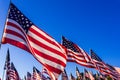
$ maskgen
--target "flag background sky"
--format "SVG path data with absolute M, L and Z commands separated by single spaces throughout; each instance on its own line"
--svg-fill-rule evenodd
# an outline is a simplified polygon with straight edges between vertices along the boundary
M 28 18 L 37 26 L 50 35 L 57 41 L 61 44 L 61 39 L 62 35 L 64 36 L 78 45 L 88 53 L 90 49 L 93 49 L 103 61 L 110 64 L 114 66 L 120 67 L 119 60 L 120 62 L 120 1 L 118 0 L 11 0 L 12 3 L 18 7 L 21 12 Z M 26 75 L 28 71 L 32 73 L 32 69 L 34 65 L 37 68 L 41 71 L 42 67 L 34 58 L 31 54 L 23 50 L 11 45 L 5 44 L 7 45 L 2 45 L 0 51 L 0 77 L 2 77 L 3 71 L 7 50 L 9 47 L 11 61 L 13 62 L 21 77 L 22 78 Z M 10 1 L 10 0 L 0 0 L 0 40 L 2 37 L 2 35 L 4 27 Z M 66 68 L 68 75 L 72 74 L 75 75 L 75 70 L 76 66 L 79 68 L 80 72 L 84 72 L 84 67 L 82 67 L 74 63 L 69 63 L 68 61 Z

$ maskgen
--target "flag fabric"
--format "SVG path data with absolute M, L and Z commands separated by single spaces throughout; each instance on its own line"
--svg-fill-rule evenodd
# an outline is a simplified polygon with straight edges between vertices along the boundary
M 88 73 L 90 80 L 95 80 L 95 78 L 94 78 L 92 73 L 89 71 L 88 72 Z
M 108 65 L 102 61 L 102 59 L 98 56 L 97 55 L 93 50 L 90 50 L 91 56 L 91 57 L 96 65 L 96 69 L 102 73 L 103 74 L 112 76 L 114 79 L 118 79 L 118 76 L 114 74 L 112 70 L 111 70 L 109 66 L 108 68 Z
M 9 73 L 11 67 L 10 64 L 10 55 L 9 50 L 8 48 L 7 53 L 5 62 L 4 69 L 5 71 L 6 69 L 6 80 L 10 80 Z
M 59 75 L 64 69 L 66 65 L 66 52 L 64 48 L 56 41 L 50 36 L 46 33 L 33 24 L 28 18 L 24 16 L 21 12 L 15 5 L 11 3 L 7 19 L 6 24 L 3 35 L 2 40 L 2 44 L 8 43 L 12 45 L 16 46 L 31 53 L 40 63 L 48 69 L 52 76 L 52 78 L 57 79 Z
M 115 68 L 111 65 L 110 64 L 106 64 L 108 67 L 112 75 L 113 76 L 111 77 L 116 76 L 119 78 L 120 78 L 120 75 Z
M 81 80 L 82 78 L 82 77 L 79 71 L 78 67 L 76 67 L 76 72 L 77 80 Z
M 49 74 L 46 68 L 44 66 L 42 69 L 42 74 L 45 73 L 45 74 L 49 75 Z
M 40 74 L 39 75 L 40 72 L 37 68 L 33 67 L 33 73 L 32 80 L 42 80 Z
M 10 55 L 9 50 L 8 48 L 7 53 L 5 62 L 4 69 L 4 70 L 9 69 L 10 69 Z
M 64 71 L 63 71 L 61 76 L 62 76 L 61 80 L 68 80 L 68 78 L 65 68 Z
M 74 76 L 73 76 L 71 72 L 70 76 L 70 80 L 76 80 Z
M 33 67 L 33 80 L 46 80 L 47 78 L 41 73 L 43 72 L 41 72 L 35 67 Z
M 26 80 L 32 80 L 32 76 L 30 72 L 27 72 L 27 76 Z
M 62 37 L 62 45 L 67 48 L 67 57 L 68 55 L 67 61 L 72 62 L 76 62 L 76 63 L 86 67 L 93 68 L 95 68 L 95 66 L 93 62 L 92 61 L 92 60 L 88 54 L 81 48 L 71 41 L 68 40 L 64 37 Z
M 77 77 L 81 76 L 79 70 L 77 66 L 76 68 L 76 75 Z
M 84 71 L 84 76 L 85 78 L 89 78 L 89 75 L 87 70 L 85 68 Z
M 9 76 L 9 80 L 20 80 L 20 79 L 19 75 L 13 63 L 11 63 L 11 68 L 10 66 L 9 74 L 6 74 Z
M 120 74 L 120 68 L 118 67 L 114 67 L 119 74 Z

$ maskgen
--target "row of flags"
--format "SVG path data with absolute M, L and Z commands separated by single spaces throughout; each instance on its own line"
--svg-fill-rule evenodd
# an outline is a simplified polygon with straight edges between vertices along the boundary
M 66 66 L 66 62 L 74 62 L 80 65 L 88 68 L 92 68 L 97 70 L 102 74 L 111 76 L 113 79 L 118 80 L 120 79 L 120 75 L 114 68 L 114 67 L 108 64 L 107 64 L 98 57 L 96 53 L 93 52 L 93 50 L 89 50 L 91 51 L 91 56 L 80 47 L 76 44 L 69 40 L 64 37 L 62 37 L 62 44 L 59 43 L 49 35 L 47 33 L 40 29 L 23 14 L 13 3 L 10 3 L 9 11 L 8 14 L 4 31 L 1 44 L 5 44 L 8 43 L 15 46 L 20 48 L 30 53 L 34 56 L 34 58 L 38 60 L 45 68 L 50 76 L 52 80 L 57 80 L 59 76 L 64 70 Z M 8 66 L 10 65 L 11 66 L 13 64 L 9 63 Z M 8 69 L 9 71 L 9 66 Z
M 9 49 L 8 49 L 6 57 L 5 66 L 4 64 L 4 69 L 6 73 L 5 77 L 6 75 L 5 80 L 50 80 L 50 78 L 51 77 L 47 76 L 48 77 L 44 76 L 44 72 L 45 74 L 49 74 L 44 71 L 46 71 L 44 67 L 42 72 L 41 72 L 35 67 L 33 67 L 33 73 L 32 74 L 29 72 L 27 72 L 27 75 L 25 75 L 24 79 L 21 79 L 18 72 L 13 63 L 13 62 L 10 61 L 10 56 Z M 2 80 L 3 80 L 3 79 L 2 78 Z
M 10 56 L 9 49 L 8 49 L 6 57 L 5 65 L 4 66 L 4 70 L 6 70 L 6 79 L 4 80 L 48 80 L 52 80 L 49 75 L 47 71 L 43 66 L 43 68 L 41 72 L 35 67 L 33 67 L 33 73 L 27 72 L 27 73 L 24 77 L 23 79 L 21 78 L 20 77 L 18 72 L 16 68 L 13 63 L 13 62 L 10 61 Z M 76 78 L 71 72 L 70 76 L 68 76 L 66 71 L 65 68 L 61 75 L 61 80 L 111 80 L 109 79 L 113 80 L 111 76 L 103 75 L 102 74 L 97 72 L 98 73 L 94 74 L 86 69 L 84 67 L 84 72 L 80 72 L 77 66 L 76 69 L 76 73 L 75 71 L 76 74 Z M 47 74 L 47 76 L 43 75 L 46 74 Z

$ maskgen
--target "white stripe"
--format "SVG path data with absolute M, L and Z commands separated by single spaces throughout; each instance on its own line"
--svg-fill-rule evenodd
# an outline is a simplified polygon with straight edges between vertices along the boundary
M 3 38 L 6 37 L 4 38 L 8 38 L 19 42 L 27 46 L 25 41 L 22 39 L 14 35 L 6 33 L 4 33 Z
M 35 56 L 41 63 L 46 64 L 60 70 L 60 71 L 65 69 L 64 68 L 62 65 L 60 65 L 55 63 L 44 58 L 36 54 L 35 55 Z
M 59 43 L 54 40 L 56 39 L 54 39 L 41 30 L 36 27 L 37 26 L 32 25 L 31 28 L 43 35 L 45 37 L 52 41 L 52 42 L 56 43 L 57 46 L 59 46 L 63 54 L 66 56 L 65 54 L 65 50 L 58 44 Z
M 49 47 L 49 46 L 54 49 L 62 53 L 60 49 L 61 48 L 59 48 L 56 46 L 52 44 L 47 41 L 46 41 L 32 32 L 30 31 L 28 31 L 28 35 L 31 36 L 33 36 L 31 37 L 38 41 L 44 44 Z
M 68 57 L 70 55 L 74 57 L 79 60 L 85 60 L 84 57 L 80 57 L 70 53 L 68 53 Z
M 78 62 L 80 64 L 82 64 L 88 66 L 93 66 L 93 64 L 80 61 L 78 59 L 74 58 L 68 57 L 68 60 L 73 60 L 71 61 Z
M 13 23 L 18 26 L 21 27 L 21 25 L 16 22 L 16 21 L 11 19 L 7 19 L 7 22 L 9 22 Z
M 57 54 L 50 51 L 44 48 L 43 48 L 40 46 L 36 44 L 31 41 L 30 40 L 30 45 L 37 50 L 44 53 L 45 54 L 53 57 L 56 58 L 61 61 L 65 63 L 66 63 L 66 59 L 58 55 Z
M 54 42 L 55 40 L 49 36 L 44 32 L 38 28 L 33 25 L 33 26 L 30 27 L 32 28 L 36 31 L 43 35 L 45 37 Z
M 11 30 L 17 33 L 18 33 L 26 39 L 25 35 L 18 29 L 12 26 L 9 26 L 8 24 L 7 30 Z

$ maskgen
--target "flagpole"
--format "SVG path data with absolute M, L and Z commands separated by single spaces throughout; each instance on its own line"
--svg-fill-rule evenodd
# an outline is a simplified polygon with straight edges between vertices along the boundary
M 12 0 L 10 0 L 8 9 L 7 10 L 7 15 L 4 22 L 5 22 L 4 25 L 3 31 L 0 43 L 0 48 L 1 50 L 2 39 L 5 27 L 8 15 L 10 7 L 11 1 Z

